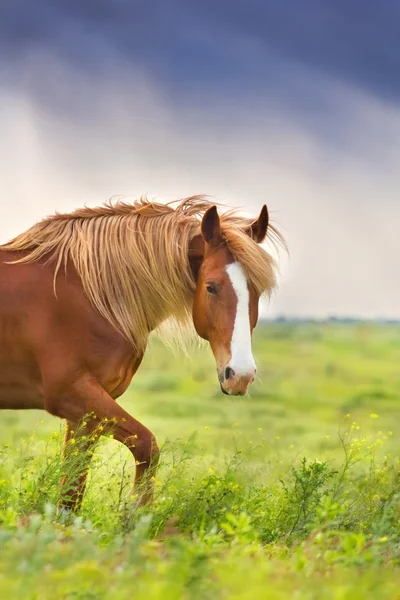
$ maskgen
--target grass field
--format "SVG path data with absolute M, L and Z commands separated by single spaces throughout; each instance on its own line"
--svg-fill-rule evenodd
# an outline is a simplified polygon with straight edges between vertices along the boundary
M 188 358 L 173 355 L 154 339 L 141 369 L 121 403 L 155 433 L 163 451 L 153 507 L 135 512 L 130 485 L 134 467 L 128 451 L 111 439 L 103 439 L 94 455 L 88 489 L 80 515 L 70 520 L 56 514 L 61 466 L 62 423 L 41 412 L 1 412 L 0 430 L 0 598 L 28 600 L 67 599 L 256 599 L 260 598 L 329 599 L 400 598 L 400 328 L 371 325 L 262 325 L 257 328 L 254 343 L 259 376 L 250 398 L 225 398 L 218 389 L 213 358 L 207 350 Z M 69 463 L 71 469 L 80 455 L 72 442 Z

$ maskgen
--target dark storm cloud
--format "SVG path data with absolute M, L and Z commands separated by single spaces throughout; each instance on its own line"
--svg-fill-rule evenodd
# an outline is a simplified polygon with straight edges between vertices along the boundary
M 227 84 L 245 95 L 251 85 L 266 93 L 281 93 L 288 102 L 303 104 L 312 101 L 305 92 L 303 98 L 292 97 L 286 76 L 287 69 L 310 68 L 396 102 L 400 96 L 400 49 L 399 45 L 400 23 L 400 4 L 395 0 L 314 0 L 267 2 L 260 0 L 213 1 L 209 0 L 142 1 L 80 0 L 3 0 L 0 9 L 0 46 L 3 69 L 17 61 L 24 60 L 32 50 L 44 50 L 76 67 L 93 73 L 102 71 L 110 61 L 124 60 L 141 67 L 172 91 L 191 84 L 208 83 L 220 88 Z M 248 40 L 248 45 L 240 47 L 240 42 Z
M 272 49 L 280 58 L 314 67 L 339 79 L 357 84 L 369 91 L 395 99 L 400 97 L 400 80 L 398 76 L 400 65 L 399 35 L 400 31 L 400 4 L 395 0 L 385 0 L 378 2 L 371 0 L 305 0 L 298 2 L 283 0 L 276 2 L 237 0 L 233 2 L 216 2 L 205 0 L 198 5 L 209 20 L 232 28 L 239 35 L 248 35 L 264 44 L 265 53 Z

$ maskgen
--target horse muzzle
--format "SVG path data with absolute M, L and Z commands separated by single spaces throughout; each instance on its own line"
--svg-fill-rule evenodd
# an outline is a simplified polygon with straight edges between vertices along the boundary
M 255 379 L 256 374 L 256 370 L 254 367 L 243 372 L 238 372 L 228 366 L 221 371 L 218 371 L 218 376 L 222 392 L 227 395 L 240 396 L 245 395 Z

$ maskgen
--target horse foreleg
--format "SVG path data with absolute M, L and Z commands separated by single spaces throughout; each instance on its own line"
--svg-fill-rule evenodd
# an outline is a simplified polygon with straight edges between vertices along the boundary
M 79 423 L 86 415 L 92 415 L 88 425 L 92 431 L 97 431 L 98 425 L 102 427 L 104 433 L 112 432 L 115 439 L 125 445 L 131 452 L 135 460 L 136 466 L 135 485 L 138 489 L 139 495 L 139 502 L 142 506 L 152 501 L 154 485 L 152 476 L 156 471 L 159 450 L 154 435 L 143 425 L 117 404 L 101 386 L 96 379 L 89 375 L 85 375 L 67 387 L 61 386 L 59 382 L 46 382 L 45 393 L 45 408 L 49 413 L 67 420 L 72 423 Z M 79 501 L 79 490 L 75 498 Z M 74 498 L 74 494 L 70 495 Z
M 61 480 L 61 489 L 60 508 L 72 512 L 76 512 L 80 509 L 86 486 L 87 479 L 91 458 L 91 449 L 94 445 L 95 440 L 92 439 L 91 432 L 81 423 L 78 424 L 71 421 L 66 421 L 66 425 L 63 454 L 63 466 L 64 474 Z

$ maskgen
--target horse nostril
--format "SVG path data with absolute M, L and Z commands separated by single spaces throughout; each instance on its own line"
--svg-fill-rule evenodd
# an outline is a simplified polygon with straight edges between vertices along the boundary
M 230 378 L 235 376 L 235 371 L 231 368 L 226 366 L 224 375 L 226 380 L 230 379 Z

